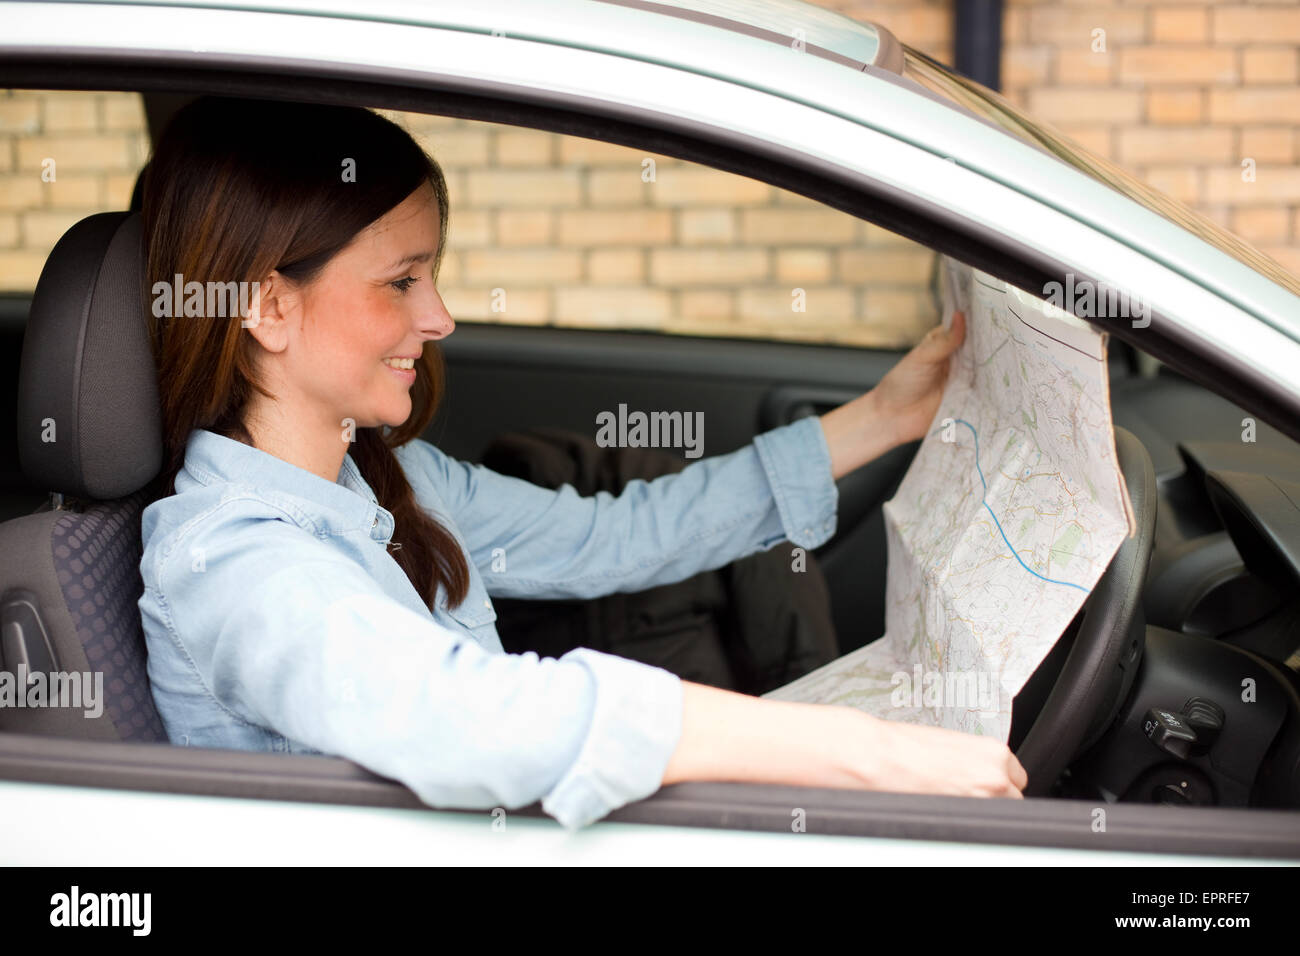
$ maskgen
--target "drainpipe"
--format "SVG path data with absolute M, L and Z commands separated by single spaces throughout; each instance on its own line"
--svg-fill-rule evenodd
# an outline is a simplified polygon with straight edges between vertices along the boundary
M 1001 0 L 955 0 L 954 37 L 955 70 L 995 91 L 1000 90 L 1000 57 L 1002 46 L 1002 27 L 1003 5 Z

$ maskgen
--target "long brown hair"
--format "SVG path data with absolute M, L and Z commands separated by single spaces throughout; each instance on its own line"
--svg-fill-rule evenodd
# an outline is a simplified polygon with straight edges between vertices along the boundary
M 202 97 L 180 109 L 162 134 L 143 177 L 142 214 L 146 246 L 146 291 L 180 274 L 184 281 L 254 283 L 275 269 L 296 283 L 308 283 L 360 232 L 427 182 L 434 188 L 440 215 L 440 236 L 433 272 L 435 282 L 447 234 L 449 213 L 446 181 L 439 165 L 398 125 L 371 111 L 358 108 Z M 243 330 L 241 317 L 156 318 L 148 317 L 160 388 L 166 461 L 154 487 L 157 494 L 172 495 L 190 433 L 200 427 L 252 445 L 243 415 L 254 390 L 275 399 L 255 378 L 257 340 Z M 350 453 L 381 506 L 392 513 L 400 548 L 392 554 L 431 609 L 440 586 L 446 589 L 448 607 L 461 604 L 468 589 L 468 564 L 454 537 L 419 505 L 392 449 L 420 435 L 431 421 L 445 386 L 440 353 L 431 341 L 417 361 L 410 418 L 394 429 L 358 428 Z

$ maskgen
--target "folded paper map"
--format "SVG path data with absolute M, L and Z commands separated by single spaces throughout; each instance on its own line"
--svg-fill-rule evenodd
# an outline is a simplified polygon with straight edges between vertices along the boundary
M 1105 335 L 1060 308 L 971 267 L 942 258 L 946 327 L 957 307 L 967 316 L 967 335 L 954 356 L 939 409 L 894 498 L 884 504 L 888 554 L 885 636 L 763 696 L 773 699 L 854 706 L 879 717 L 1009 739 L 1012 700 L 1068 626 L 1135 525 L 1117 461 L 1109 399 Z

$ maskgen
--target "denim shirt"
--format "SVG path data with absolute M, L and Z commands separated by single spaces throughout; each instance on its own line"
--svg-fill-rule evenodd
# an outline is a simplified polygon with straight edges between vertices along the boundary
M 657 790 L 682 731 L 682 681 L 667 670 L 581 647 L 557 659 L 503 652 L 491 598 L 589 598 L 675 582 L 787 540 L 811 549 L 833 535 L 838 497 L 820 421 L 809 417 L 766 433 L 733 453 L 695 461 L 678 473 L 628 483 L 622 493 L 580 497 L 569 484 L 555 491 L 450 458 L 419 438 L 394 450 L 420 505 L 452 533 L 469 561 L 469 596 L 451 609 L 441 588 L 430 611 L 394 558 L 393 516 L 380 505 L 348 453 L 335 484 L 264 451 L 200 428 L 190 434 L 174 493 L 144 509 L 141 610 L 154 700 L 172 744 L 341 756 L 406 785 L 431 807 L 516 808 L 540 800 L 545 811 L 567 827 L 578 828 Z

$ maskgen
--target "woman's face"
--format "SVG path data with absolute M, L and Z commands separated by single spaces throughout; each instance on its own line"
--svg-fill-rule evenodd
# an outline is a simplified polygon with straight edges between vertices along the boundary
M 366 229 L 330 261 L 313 282 L 299 289 L 287 288 L 277 302 L 277 312 L 287 320 L 277 329 L 252 329 L 262 343 L 282 342 L 285 347 L 277 350 L 278 367 L 270 388 L 297 407 L 292 414 L 307 418 L 308 427 L 344 429 L 352 422 L 357 428 L 402 424 L 412 412 L 410 390 L 416 376 L 411 360 L 421 354 L 425 341 L 447 337 L 455 325 L 433 284 L 432 269 L 439 236 L 439 212 L 432 187 L 427 183 Z

